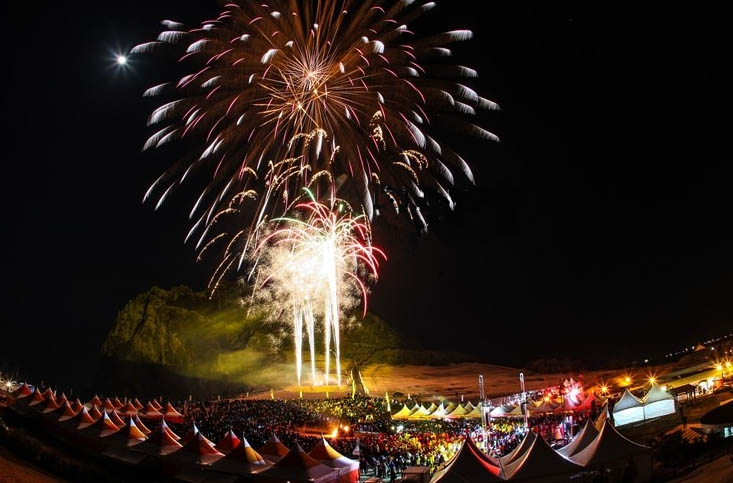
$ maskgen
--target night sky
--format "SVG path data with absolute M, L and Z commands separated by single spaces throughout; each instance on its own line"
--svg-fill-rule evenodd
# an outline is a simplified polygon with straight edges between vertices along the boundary
M 675 350 L 688 343 L 728 332 L 733 324 L 733 242 L 729 90 L 733 82 L 723 13 L 698 7 L 657 10 L 594 2 L 545 2 L 441 1 L 417 32 L 471 28 L 475 39 L 454 47 L 457 61 L 479 70 L 478 93 L 501 104 L 502 112 L 483 116 L 483 124 L 502 138 L 501 145 L 469 143 L 462 152 L 474 168 L 478 187 L 456 193 L 456 212 L 432 225 L 430 235 L 418 238 L 408 224 L 399 234 L 376 225 L 377 242 L 390 254 L 371 299 L 371 309 L 422 347 L 475 353 L 492 362 L 520 365 L 538 357 L 632 359 Z M 167 287 L 183 283 L 203 289 L 211 266 L 195 266 L 192 248 L 183 245 L 192 196 L 174 195 L 158 213 L 140 201 L 146 189 L 174 159 L 140 152 L 147 133 L 144 122 L 153 105 L 140 97 L 145 88 L 181 73 L 157 57 L 131 58 L 131 69 L 119 70 L 113 55 L 156 36 L 164 17 L 195 24 L 218 13 L 215 1 L 98 2 L 91 8 L 78 2 L 31 3 L 5 22 L 3 46 L 9 65 L 3 77 L 4 189 L 6 295 L 2 328 L 4 366 L 78 374 L 87 371 L 118 311 L 135 295 L 155 285 Z

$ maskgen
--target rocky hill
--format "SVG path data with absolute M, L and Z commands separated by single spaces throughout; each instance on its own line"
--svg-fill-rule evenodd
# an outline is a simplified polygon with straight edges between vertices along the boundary
M 283 384 L 292 383 L 294 359 L 292 342 L 286 325 L 265 321 L 260 307 L 251 307 L 241 301 L 246 300 L 235 286 L 224 287 L 212 301 L 205 292 L 195 292 L 184 285 L 167 290 L 156 287 L 135 297 L 120 311 L 102 347 L 103 354 L 112 358 L 130 362 L 163 366 L 176 373 L 187 377 L 222 380 L 254 386 L 275 383 L 281 379 Z M 351 320 L 342 331 L 342 367 L 346 372 L 376 359 L 396 361 L 402 356 L 403 345 L 400 337 L 384 322 L 370 314 L 363 320 Z M 318 353 L 323 354 L 323 347 L 318 347 Z

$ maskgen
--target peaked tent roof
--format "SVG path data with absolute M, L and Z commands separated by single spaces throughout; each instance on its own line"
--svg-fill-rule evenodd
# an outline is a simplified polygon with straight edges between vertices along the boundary
M 537 437 L 536 433 L 529 431 L 525 436 L 518 446 L 514 448 L 511 452 L 499 458 L 503 466 L 511 463 L 519 459 L 525 454 L 532 444 Z
M 237 437 L 231 429 L 216 443 L 215 448 L 219 451 L 225 454 L 229 453 L 235 449 L 241 444 L 241 440 Z
M 184 436 L 181 442 L 184 446 L 193 440 L 197 439 L 198 435 L 201 434 L 198 428 L 194 422 L 188 432 Z M 214 446 L 214 443 L 207 439 L 204 435 L 201 436 L 212 446 Z M 167 428 L 167 423 L 166 426 Z
M 343 469 L 358 470 L 359 466 L 358 461 L 353 460 L 344 456 L 337 451 L 322 437 L 321 437 L 310 451 L 309 456 L 321 463 L 329 467 Z
M 412 420 L 417 419 L 426 419 L 429 413 L 427 408 L 426 408 L 422 405 L 420 405 L 417 410 L 415 410 L 409 415 L 408 419 Z
M 113 402 L 108 399 L 110 398 L 108 398 L 103 402 L 102 406 L 105 412 L 115 411 L 116 407 Z
M 447 406 L 445 406 L 446 415 L 453 411 L 456 407 L 456 404 L 452 402 L 449 402 Z
M 73 418 L 78 414 L 73 409 L 67 399 L 64 403 L 61 409 L 61 413 L 58 419 L 59 423 Z
M 144 442 L 148 438 L 136 425 L 133 419 L 131 417 L 127 424 L 110 438 L 111 442 L 122 445 L 126 447 L 131 447 L 136 446 Z
M 149 428 L 146 427 L 137 414 L 133 416 L 133 420 L 138 428 L 144 433 L 149 436 L 152 432 Z
M 111 401 L 114 406 L 115 409 L 118 409 L 124 406 L 124 405 L 122 402 L 118 397 L 116 397 Z
M 46 403 L 44 407 L 41 412 L 44 413 L 49 413 L 58 410 L 61 406 L 56 400 L 52 393 L 46 399 Z
M 77 413 L 84 407 L 80 400 L 77 397 L 72 404 L 71 405 L 71 406 L 75 413 Z
M 395 420 L 400 420 L 407 419 L 412 411 L 407 407 L 407 404 L 404 404 L 402 408 L 397 412 L 390 417 Z
M 82 429 L 87 427 L 93 424 L 95 420 L 87 411 L 86 407 L 82 407 L 82 409 L 77 413 L 75 417 L 65 421 L 65 426 L 70 427 L 74 429 Z
M 36 387 L 33 393 L 33 394 L 32 398 L 28 404 L 30 406 L 34 406 L 43 403 L 45 400 L 45 398 L 39 389 Z
M 583 471 L 582 467 L 552 449 L 545 441 L 543 437 L 536 437 L 522 457 L 506 465 L 504 469 L 508 479 L 515 480 L 531 480 L 551 476 L 567 475 Z
M 469 412 L 472 411 L 475 407 L 469 400 L 465 405 L 464 407 L 468 413 Z
M 224 454 L 215 449 L 214 445 L 198 431 L 195 438 L 184 445 L 182 449 L 173 455 L 189 462 L 203 465 L 207 465 L 211 464 L 225 456 Z
M 666 391 L 662 390 L 661 386 L 655 382 L 652 382 L 649 390 L 642 400 L 644 404 L 649 404 L 655 402 L 666 400 L 674 400 L 674 397 Z
M 595 438 L 599 433 L 592 421 L 587 419 L 582 429 L 573 439 L 569 444 L 558 450 L 558 452 L 564 456 L 569 458 L 586 448 Z
M 631 393 L 628 389 L 625 389 L 623 395 L 615 405 L 613 411 L 614 413 L 619 412 L 623 410 L 643 406 L 643 401 L 638 398 Z
M 110 419 L 116 426 L 121 427 L 125 426 L 126 423 L 124 421 L 119 415 L 117 411 L 112 411 L 108 413 L 107 413 Z
M 156 456 L 165 456 L 181 449 L 182 445 L 176 441 L 165 427 L 161 425 L 158 429 L 156 429 L 144 443 L 135 447 L 135 451 L 139 451 Z
M 442 402 L 441 402 L 439 406 L 428 416 L 428 418 L 433 419 L 440 419 L 445 417 L 447 413 L 446 412 L 445 408 Z
M 449 419 L 456 419 L 463 418 L 467 413 L 467 412 L 464 406 L 460 404 L 458 404 L 454 409 L 454 410 L 447 414 L 445 417 Z
M 126 416 L 130 416 L 135 415 L 138 413 L 138 409 L 133 405 L 131 401 L 128 401 L 123 407 L 119 409 L 120 412 Z
M 137 410 L 143 409 L 144 406 L 142 404 L 136 397 L 132 402 L 132 403 Z
M 506 417 L 514 418 L 515 417 L 524 417 L 524 412 L 521 405 L 516 405 L 510 411 L 506 413 Z
M 478 403 L 477 405 L 473 407 L 473 409 L 464 416 L 467 419 L 480 419 L 482 416 L 482 403 Z
M 571 459 L 582 466 L 589 466 L 604 465 L 622 459 L 626 459 L 637 454 L 650 451 L 650 449 L 642 445 L 632 442 L 620 434 L 607 419 L 606 419 L 599 433 L 593 441 L 584 449 L 573 456 Z
M 102 417 L 102 413 L 97 406 L 92 406 L 92 407 L 89 411 L 89 415 L 95 420 L 97 420 Z
M 434 402 L 431 402 L 431 404 L 427 409 L 428 413 L 431 414 L 437 409 L 437 407 Z
M 153 399 L 151 402 L 151 403 L 155 409 L 159 411 L 162 409 L 162 405 L 156 400 L 158 399 Z
M 162 419 L 164 416 L 154 405 L 148 402 L 142 411 L 143 417 L 150 419 Z
M 163 419 L 161 423 L 161 428 L 162 428 L 175 440 L 179 442 L 182 438 L 172 431 L 164 419 Z
M 55 398 L 55 391 L 50 387 L 49 387 L 42 393 L 44 397 L 44 398 L 48 399 L 49 396 L 53 394 Z
M 88 403 L 89 405 L 94 406 L 101 406 L 102 404 L 102 402 L 98 395 L 95 395 Z
M 284 456 L 288 454 L 289 450 L 286 446 L 283 445 L 274 433 L 272 433 L 266 444 L 261 447 L 258 451 L 263 456 L 272 461 L 277 461 L 284 457 Z
M 320 463 L 308 455 L 298 443 L 296 446 L 274 465 L 268 469 L 259 474 L 256 480 L 261 479 L 269 481 L 298 483 L 303 482 L 335 481 L 338 477 L 338 471 Z
M 169 420 L 174 422 L 178 421 L 183 422 L 184 416 L 173 407 L 169 401 L 162 412 L 165 418 Z
M 120 428 L 111 421 L 107 413 L 104 413 L 97 421 L 90 425 L 80 429 L 81 433 L 92 436 L 97 436 L 101 438 L 109 436 L 118 432 Z
M 27 397 L 34 393 L 34 388 L 25 382 L 19 388 L 14 391 L 12 395 L 17 399 L 22 399 Z
M 514 409 L 514 405 L 500 405 L 491 409 L 489 415 L 493 418 L 498 418 L 505 417 L 510 411 Z
M 483 453 L 477 448 L 471 439 L 467 437 L 454 457 L 444 466 L 436 472 L 430 482 L 455 483 L 463 483 L 469 481 L 479 481 L 483 482 L 502 481 L 500 468 L 490 463 Z
M 552 404 L 550 400 L 543 400 L 540 405 L 533 408 L 532 407 L 528 407 L 530 414 L 541 414 L 550 413 L 554 412 L 556 406 Z
M 251 475 L 263 471 L 271 466 L 271 463 L 266 462 L 259 453 L 252 448 L 244 436 L 243 436 L 239 445 L 231 452 L 223 458 L 219 460 L 212 465 L 212 469 L 219 471 L 241 475 Z

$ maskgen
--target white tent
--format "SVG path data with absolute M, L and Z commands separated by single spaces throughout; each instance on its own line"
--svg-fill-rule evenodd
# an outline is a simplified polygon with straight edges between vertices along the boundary
M 664 390 L 656 383 L 652 383 L 648 393 L 645 396 L 643 400 L 644 419 L 649 419 L 675 413 L 675 401 L 673 396 Z
M 407 404 L 404 404 L 402 408 L 398 412 L 393 415 L 392 414 L 392 419 L 395 420 L 404 420 L 408 418 L 411 412 L 410 408 L 408 408 Z
M 619 426 L 643 420 L 644 416 L 643 402 L 629 391 L 626 388 L 621 398 L 614 407 L 613 412 L 613 416 L 616 426 Z
M 428 418 L 431 419 L 441 419 L 445 417 L 447 413 L 442 402 L 439 405 L 436 410 L 429 414 Z

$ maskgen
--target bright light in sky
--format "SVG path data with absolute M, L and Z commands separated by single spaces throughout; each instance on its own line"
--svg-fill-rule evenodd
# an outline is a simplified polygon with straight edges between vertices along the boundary
M 117 58 L 117 63 L 122 66 L 127 64 L 127 57 L 124 55 L 118 55 Z

